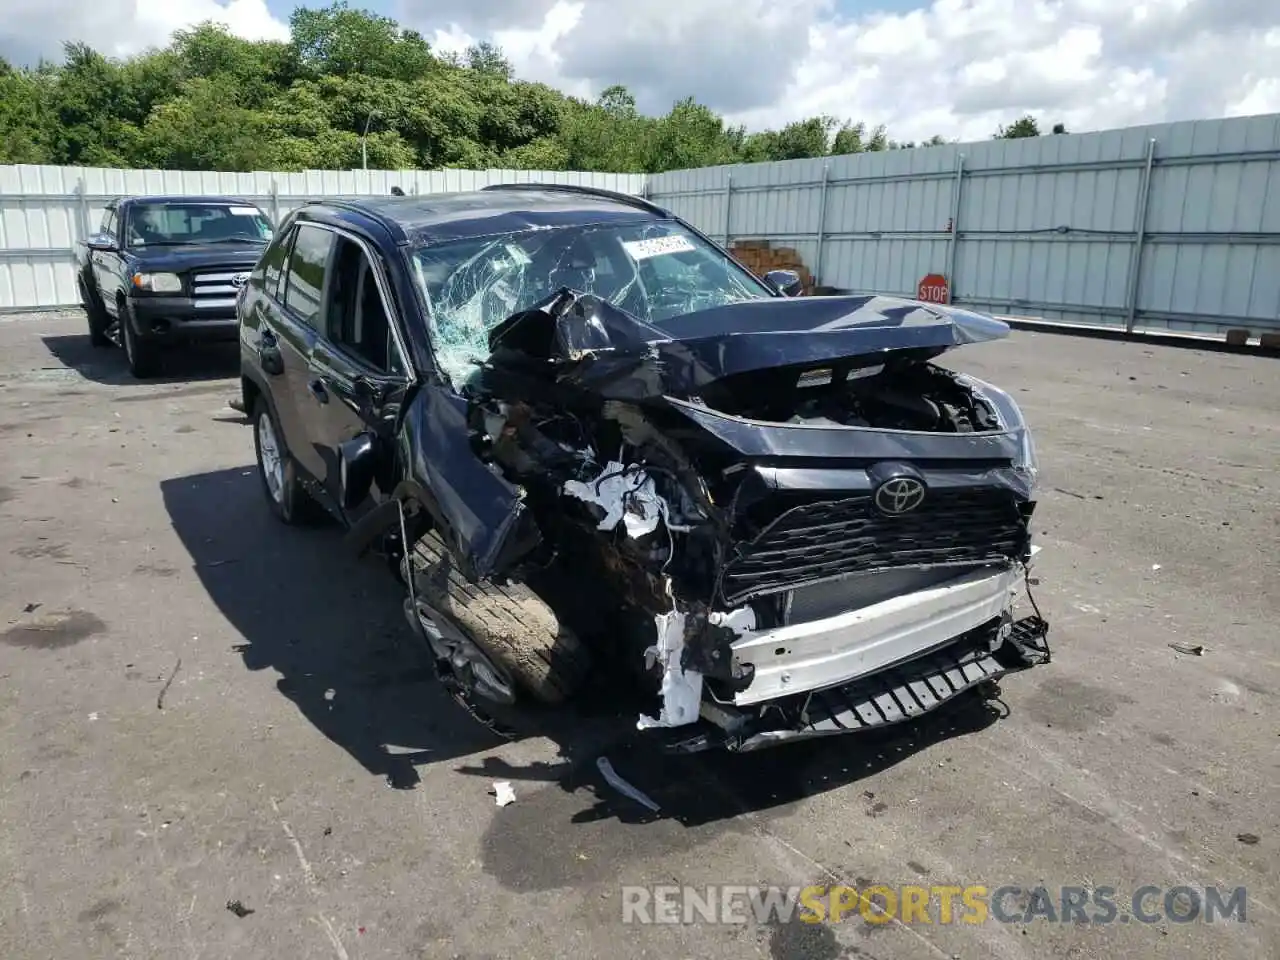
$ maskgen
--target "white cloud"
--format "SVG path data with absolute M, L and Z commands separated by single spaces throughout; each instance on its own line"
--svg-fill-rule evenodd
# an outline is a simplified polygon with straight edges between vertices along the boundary
M 1112 0 L 940 0 L 909 11 L 841 14 L 834 0 L 650 0 L 626 5 L 610 0 L 584 0 L 517 4 L 512 0 L 450 4 L 452 38 L 462 46 L 484 37 L 503 45 L 521 77 L 542 80 L 579 94 L 595 94 L 613 82 L 629 85 L 644 110 L 663 111 L 688 94 L 755 130 L 822 113 L 886 126 L 896 139 L 922 139 L 938 132 L 948 138 L 981 139 L 1025 113 L 1081 131 L 1169 120 L 1280 111 L 1280 6 L 1272 0 L 1144 0 L 1126 5 Z M 420 26 L 440 8 L 423 0 L 403 0 L 405 23 Z M 495 30 L 502 7 L 524 10 L 525 21 L 513 28 Z
M 901 0 L 884 0 L 887 10 L 875 11 L 877 0 L 860 0 L 857 14 L 841 13 L 845 0 L 547 0 L 369 0 L 373 5 L 400 4 L 392 13 L 442 49 L 461 49 L 480 38 L 502 45 L 521 77 L 547 82 L 575 95 L 593 96 L 612 83 L 625 83 L 647 111 L 665 112 L 675 100 L 690 95 L 754 130 L 822 113 L 886 126 L 896 139 L 921 139 L 937 132 L 950 138 L 980 139 L 1026 112 L 1076 131 L 1188 118 L 1280 111 L 1280 4 L 1270 0 L 937 0 L 903 12 Z M 245 37 L 286 37 L 288 28 L 259 0 L 1 0 L 0 54 L 26 63 L 41 55 L 57 57 L 64 40 L 85 40 L 106 53 L 120 55 L 165 42 L 173 30 L 207 19 L 219 20 Z
M 2 0 L 6 13 L 0 21 L 0 54 L 17 62 L 30 63 L 42 57 L 60 60 L 63 42 L 85 42 L 107 56 L 123 56 L 167 43 L 174 31 L 208 20 L 223 23 L 235 34 L 252 39 L 288 39 L 288 27 L 269 11 L 263 0 L 91 0 Z

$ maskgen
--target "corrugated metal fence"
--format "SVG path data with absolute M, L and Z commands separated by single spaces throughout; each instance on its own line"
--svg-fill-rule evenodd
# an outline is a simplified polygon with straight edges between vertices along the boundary
M 73 244 L 95 229 L 106 199 L 130 193 L 224 193 L 254 199 L 278 219 L 306 198 L 388 192 L 393 184 L 417 193 L 476 188 L 490 183 L 538 180 L 584 184 L 649 196 L 723 241 L 765 240 L 794 249 L 822 286 L 915 297 L 922 277 L 941 274 L 952 302 L 991 312 L 1139 331 L 1221 335 L 1232 327 L 1280 335 L 1280 115 L 1159 125 L 1112 131 L 673 172 L 654 176 L 510 171 L 371 171 L 229 174 L 25 166 L 0 167 L 0 313 L 75 304 Z
M 205 194 L 231 195 L 259 203 L 277 221 L 304 200 L 327 196 L 389 193 L 392 186 L 400 186 L 408 194 L 476 189 L 493 183 L 538 181 L 582 184 L 635 194 L 643 191 L 645 179 L 642 175 L 490 170 L 484 171 L 311 171 L 295 173 L 218 173 L 20 165 L 0 167 L 0 313 L 50 309 L 78 304 L 74 270 L 74 245 L 96 231 L 106 202 L 122 195 Z
M 1280 115 L 1159 125 L 1124 130 L 674 172 L 648 178 L 647 197 L 685 217 L 720 241 L 764 240 L 795 249 L 821 286 L 914 297 L 923 276 L 943 274 L 953 302 L 992 312 L 1141 331 L 1222 334 L 1231 328 L 1280 333 Z

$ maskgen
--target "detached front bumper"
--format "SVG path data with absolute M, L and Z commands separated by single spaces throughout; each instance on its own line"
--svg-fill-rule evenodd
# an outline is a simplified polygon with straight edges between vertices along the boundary
M 751 685 L 736 694 L 732 702 L 718 701 L 704 691 L 697 727 L 672 732 L 667 747 L 684 753 L 718 747 L 736 751 L 752 750 L 787 741 L 867 730 L 915 718 L 984 683 L 1047 660 L 1047 623 L 1037 615 L 1015 621 L 1013 614 L 1028 569 L 1020 563 L 1000 569 L 962 573 L 944 583 L 814 621 L 761 630 L 741 629 L 733 647 L 734 660 L 754 669 Z
M 906 594 L 823 619 L 766 630 L 749 632 L 732 645 L 736 661 L 754 667 L 753 683 L 734 698 L 737 706 L 749 706 L 791 694 L 852 681 L 936 648 L 1003 615 L 1015 603 L 1024 573 L 1022 565 L 1011 565 L 997 572 L 980 571 L 960 576 L 934 588 Z

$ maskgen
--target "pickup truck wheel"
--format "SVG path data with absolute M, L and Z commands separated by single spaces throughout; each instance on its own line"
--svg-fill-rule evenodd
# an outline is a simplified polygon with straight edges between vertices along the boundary
M 417 592 L 426 605 L 431 620 L 437 615 L 448 622 L 435 625 L 446 635 L 451 627 L 476 646 L 497 670 L 499 682 L 508 676 L 518 689 L 540 703 L 550 705 L 562 703 L 579 689 L 591 665 L 587 648 L 558 618 L 545 602 L 523 583 L 471 582 L 456 567 L 440 535 L 433 530 L 417 541 L 409 556 Z
M 80 298 L 87 317 L 91 345 L 98 348 L 112 346 L 112 342 L 106 332 L 110 328 L 111 320 L 95 290 L 89 287 L 81 275 L 77 280 Z
M 128 314 L 127 304 L 122 300 L 119 306 L 119 322 L 122 342 L 131 374 L 137 379 L 146 379 L 154 375 L 158 367 L 158 350 L 155 344 L 138 337 Z
M 296 466 L 284 442 L 283 437 L 265 400 L 259 397 L 253 411 L 255 449 L 261 483 L 270 510 L 277 519 L 288 525 L 307 525 L 317 519 L 320 509 L 299 482 Z

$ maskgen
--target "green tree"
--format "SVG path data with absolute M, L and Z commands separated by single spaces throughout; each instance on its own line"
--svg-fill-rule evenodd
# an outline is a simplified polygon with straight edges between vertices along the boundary
M 377 77 L 411 80 L 432 68 L 436 62 L 423 38 L 416 31 L 402 31 L 393 19 L 364 10 L 353 9 L 343 0 L 316 11 L 299 6 L 290 18 L 292 45 L 301 64 L 313 74 L 349 75 L 362 73 Z
M 809 158 L 911 146 L 889 140 L 886 130 L 820 116 L 796 120 L 778 129 L 750 133 L 688 97 L 663 116 L 644 115 L 625 86 L 609 86 L 593 101 L 579 100 L 542 84 L 516 80 L 510 62 L 499 47 L 481 42 L 460 54 L 436 55 L 419 32 L 401 29 L 394 19 L 338 1 L 317 9 L 298 8 L 291 17 L 288 42 L 244 40 L 212 22 L 176 32 L 167 46 L 121 60 L 109 59 L 85 44 L 66 45 L 62 61 L 25 69 L 0 60 L 0 161 L 215 170 L 351 168 L 360 166 L 366 153 L 371 168 L 507 167 L 525 169 L 648 172 L 755 161 Z
M 135 148 L 135 155 L 142 165 L 170 169 L 209 170 L 253 170 L 270 169 L 275 159 L 273 144 L 276 138 L 265 115 L 238 104 L 236 90 L 228 80 L 197 78 L 186 82 L 180 95 L 156 107 L 140 132 Z
M 512 81 L 514 74 L 514 69 L 501 50 L 492 43 L 485 41 L 467 48 L 462 58 L 468 68 L 478 73 L 482 73 L 506 81 Z
M 47 137 L 50 126 L 48 115 L 48 76 L 14 69 L 0 57 L 0 164 L 19 163 L 48 163 L 53 160 Z
M 995 135 L 993 139 L 1012 139 L 1037 137 L 1041 135 L 1038 123 L 1032 115 L 1025 115 L 1007 127 L 1001 126 Z

